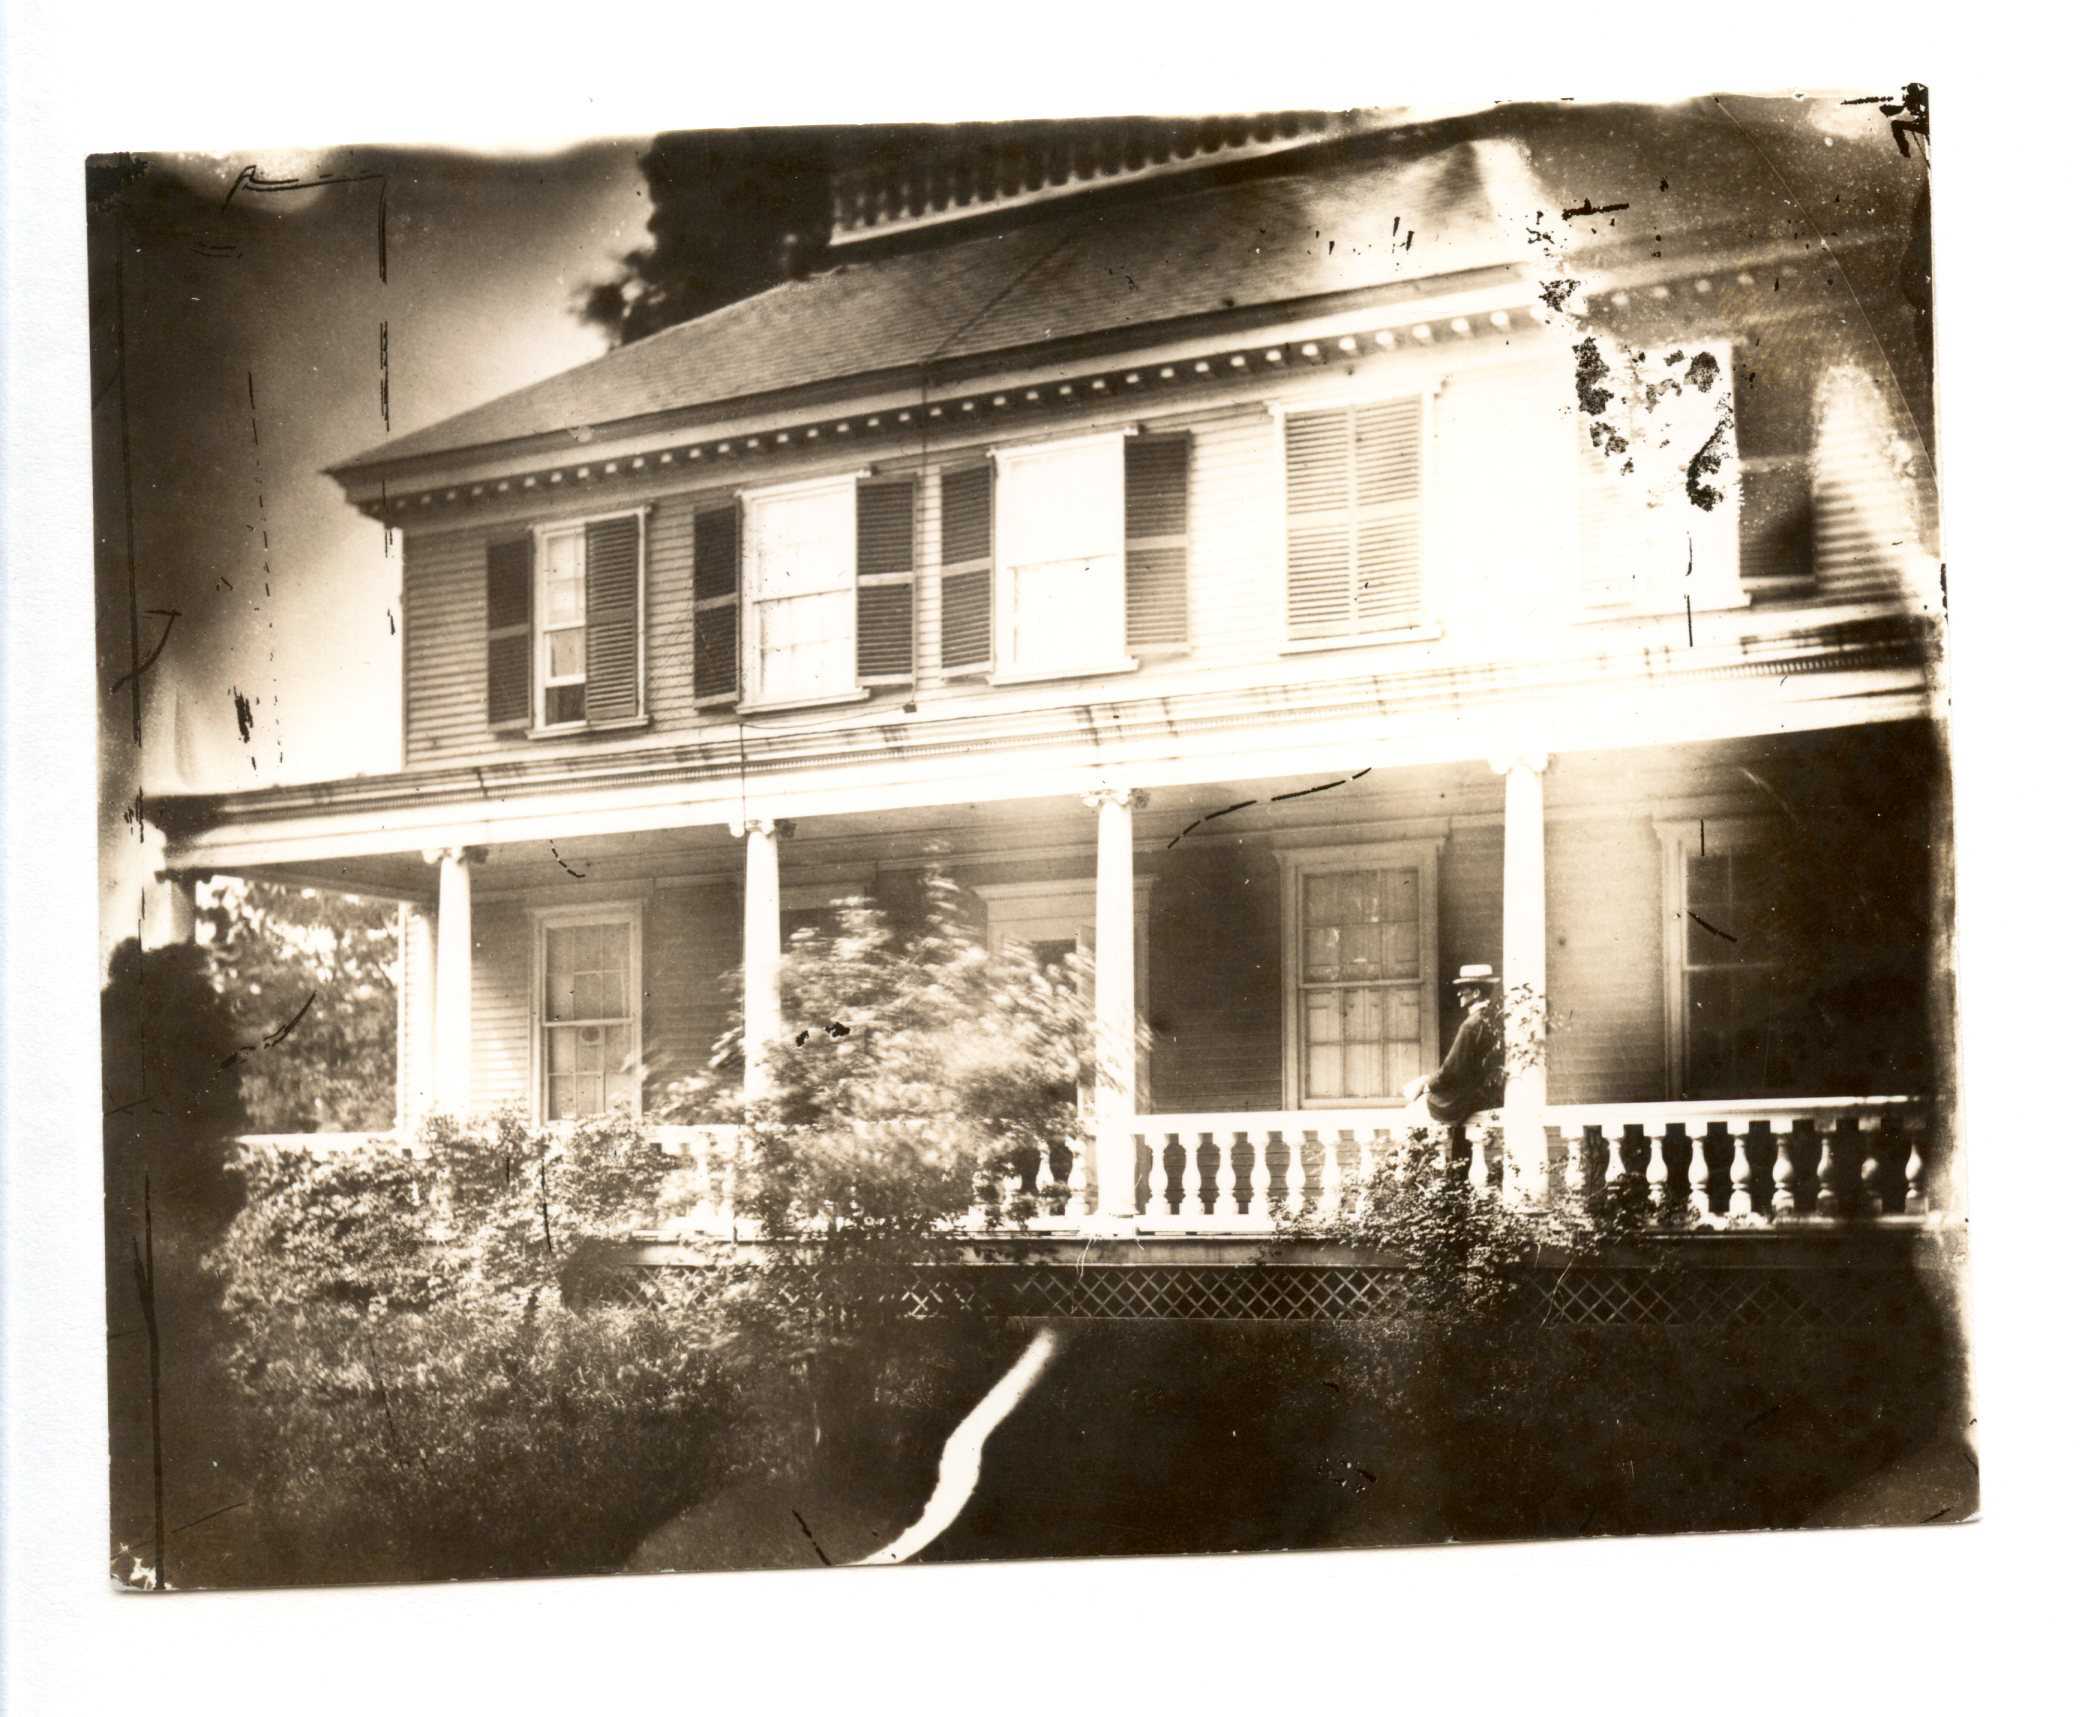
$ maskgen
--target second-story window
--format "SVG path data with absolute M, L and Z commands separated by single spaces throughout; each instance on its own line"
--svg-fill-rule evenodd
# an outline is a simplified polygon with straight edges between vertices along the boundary
M 848 474 L 744 495 L 745 694 L 752 703 L 808 702 L 850 694 L 856 689 L 856 605 L 854 591 L 856 548 L 855 479 Z
M 485 564 L 486 710 L 490 726 L 546 732 L 633 721 L 642 715 L 642 515 L 632 512 L 585 520 L 561 521 L 488 545 Z
M 1294 643 L 1355 640 L 1419 627 L 1429 618 L 1422 557 L 1421 507 L 1425 410 L 1423 399 L 1415 397 L 1326 410 L 1293 411 L 1284 418 L 1288 637 Z
M 995 666 L 999 675 L 1046 676 L 1126 668 L 1124 570 L 1125 490 L 1121 433 L 996 450 L 997 598 L 995 620 Z
M 876 687 L 908 685 L 913 674 L 916 483 L 912 478 L 848 474 L 753 490 L 697 508 L 694 521 L 695 693 L 698 702 L 755 708 L 796 706 L 864 698 Z

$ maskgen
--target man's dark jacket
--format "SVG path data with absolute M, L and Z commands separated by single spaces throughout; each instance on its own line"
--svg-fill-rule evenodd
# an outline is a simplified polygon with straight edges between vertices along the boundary
M 1499 1107 L 1503 1097 L 1504 1069 L 1503 1045 L 1492 1002 L 1463 1020 L 1441 1067 L 1426 1089 L 1426 1100 L 1432 1118 L 1443 1125 L 1459 1124 L 1478 1111 Z

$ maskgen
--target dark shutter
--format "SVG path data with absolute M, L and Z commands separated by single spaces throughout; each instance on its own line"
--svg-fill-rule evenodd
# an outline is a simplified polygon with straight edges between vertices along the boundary
M 1184 435 L 1131 436 L 1125 441 L 1126 639 L 1130 652 L 1183 645 L 1188 641 L 1187 558 L 1189 437 Z
M 940 664 L 945 672 L 987 668 L 991 659 L 991 553 L 991 473 L 988 466 L 978 465 L 945 472 L 941 478 Z
M 1289 635 L 1296 640 L 1331 638 L 1389 630 L 1419 623 L 1425 612 L 1420 533 L 1423 413 L 1421 400 L 1408 399 L 1358 408 L 1291 414 L 1286 421 L 1285 444 L 1288 523 L 1287 559 Z
M 586 527 L 586 665 L 585 714 L 589 723 L 632 718 L 640 713 L 640 528 L 634 515 L 590 522 Z
M 906 480 L 861 484 L 856 492 L 857 675 L 863 685 L 907 683 L 913 672 L 913 605 L 915 562 L 915 483 Z
M 694 617 L 695 695 L 698 703 L 735 702 L 739 694 L 739 514 L 735 501 L 698 512 L 695 520 Z
M 495 727 L 525 726 L 531 721 L 533 538 L 522 537 L 488 545 L 485 584 L 486 640 L 486 702 L 488 723 Z

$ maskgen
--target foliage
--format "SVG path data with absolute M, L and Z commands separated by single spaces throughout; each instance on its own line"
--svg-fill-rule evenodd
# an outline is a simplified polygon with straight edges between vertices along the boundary
M 385 1529 L 367 1568 L 315 1567 L 325 1577 L 443 1576 L 617 1566 L 643 1531 L 728 1471 L 737 1401 L 735 1358 L 743 1323 L 688 1273 L 648 1279 L 619 1294 L 601 1251 L 649 1219 L 666 1164 L 630 1123 L 613 1118 L 555 1135 L 504 1114 L 482 1124 L 430 1123 L 417 1153 L 249 1151 L 247 1204 L 210 1257 L 230 1331 L 228 1371 L 272 1515 L 367 1546 L 378 1523 Z
M 146 951 L 135 938 L 116 948 L 101 999 L 105 1187 L 112 1235 L 127 1280 L 130 1235 L 142 1233 L 145 1177 L 162 1218 L 172 1207 L 186 1222 L 206 1231 L 228 1219 L 237 1199 L 237 1184 L 229 1173 L 232 1140 L 249 1124 L 237 1066 L 243 1040 L 237 1020 L 213 987 L 203 951 L 187 943 Z
M 207 885 L 198 919 L 198 939 L 205 948 L 213 980 L 241 1030 L 238 1067 L 253 1130 L 267 1132 L 381 1130 L 393 1124 L 395 1102 L 398 934 L 395 909 L 381 902 L 315 889 L 302 889 L 243 879 L 218 879 Z
M 1503 1188 L 1471 1173 L 1474 1143 L 1483 1144 L 1482 1161 L 1495 1166 L 1503 1160 L 1500 1127 L 1465 1127 L 1470 1146 L 1455 1150 L 1450 1129 L 1415 1124 L 1402 1133 L 1370 1178 L 1345 1185 L 1337 1208 L 1283 1221 L 1283 1231 L 1293 1237 L 1337 1240 L 1369 1252 L 1393 1254 L 1407 1266 L 1412 1305 L 1420 1316 L 1443 1325 L 1500 1323 L 1522 1308 L 1535 1271 L 1587 1263 L 1623 1241 L 1643 1235 L 1655 1227 L 1688 1220 L 1688 1212 L 1652 1212 L 1639 1177 L 1622 1177 L 1619 1185 L 1581 1198 L 1557 1192 L 1542 1204 L 1508 1198 Z
M 764 128 L 755 130 L 665 133 L 638 159 L 652 202 L 649 245 L 624 255 L 614 279 L 587 288 L 578 304 L 581 316 L 623 345 L 765 289 L 822 259 L 830 216 L 833 133 L 815 128 Z
M 937 873 L 922 879 L 916 922 L 903 928 L 887 907 L 856 899 L 837 908 L 828 923 L 798 931 L 784 954 L 780 980 L 785 1034 L 771 1049 L 772 1096 L 749 1120 L 748 1171 L 737 1200 L 771 1238 L 815 1235 L 841 1254 L 894 1242 L 893 1254 L 913 1257 L 974 1203 L 977 1178 L 1032 1171 L 1040 1154 L 1080 1131 L 1076 1089 L 1091 1067 L 1089 1011 L 1079 994 L 1082 965 L 1047 970 L 1021 945 L 990 951 L 965 916 L 957 885 Z M 718 1047 L 719 1077 L 687 1084 L 666 1099 L 665 1113 L 712 1113 L 736 1038 Z

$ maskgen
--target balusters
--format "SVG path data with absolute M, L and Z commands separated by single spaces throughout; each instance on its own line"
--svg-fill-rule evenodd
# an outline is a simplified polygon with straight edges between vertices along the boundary
M 1232 1128 L 1222 1128 L 1214 1137 L 1214 1215 L 1218 1218 L 1236 1218 L 1244 1212 L 1237 1204 L 1237 1135 Z M 1185 1216 L 1185 1205 L 1179 1203 L 1177 1212 Z
M 1270 1167 L 1268 1145 L 1271 1134 L 1269 1129 L 1252 1128 L 1244 1135 L 1253 1154 L 1249 1178 L 1249 1211 L 1254 1220 L 1269 1220 L 1272 1208 Z
M 1303 1213 L 1306 1199 L 1305 1183 L 1306 1179 L 1300 1132 L 1297 1128 L 1283 1133 L 1287 1147 L 1285 1203 L 1289 1215 L 1299 1218 Z
M 1326 1129 L 1320 1137 L 1321 1155 L 1319 1206 L 1323 1210 L 1334 1214 L 1340 1206 L 1342 1183 L 1342 1168 L 1339 1155 L 1341 1136 L 1335 1129 Z
M 689 1162 L 698 1194 L 692 1215 L 694 1225 L 699 1232 L 712 1233 L 718 1228 L 721 1214 L 716 1202 L 712 1183 L 711 1138 L 706 1132 L 696 1132 L 688 1146 Z
M 1564 1185 L 1569 1195 L 1580 1197 L 1588 1186 L 1585 1160 L 1585 1123 L 1571 1118 L 1561 1128 L 1565 1152 Z M 1618 1147 L 1609 1145 L 1610 1160 L 1606 1176 L 1608 1190 L 1617 1185 L 1619 1174 Z
M 735 1236 L 739 1185 L 739 1161 L 743 1148 L 742 1136 L 733 1134 L 725 1137 L 721 1142 L 722 1195 L 717 1227 L 720 1232 Z
M 1844 1214 L 1839 1185 L 1841 1170 L 1835 1151 L 1836 1126 L 1827 1120 L 1817 1123 L 1819 1150 L 1816 1167 L 1817 1192 L 1815 1214 L 1819 1219 L 1831 1221 L 1840 1220 Z
M 1793 1117 L 1773 1117 L 1768 1124 L 1775 1143 L 1775 1153 L 1772 1171 L 1773 1192 L 1770 1205 L 1772 1218 L 1776 1221 L 1794 1217 L 1798 1209 L 1795 1165 L 1791 1147 L 1796 1121 Z
M 1656 1128 L 1649 1131 L 1647 1138 L 1648 1155 L 1644 1170 L 1645 1186 L 1651 1208 L 1659 1212 L 1669 1210 L 1671 1201 L 1670 1174 L 1667 1151 L 1666 1128 Z
M 1710 1172 L 1706 1150 L 1709 1128 L 1702 1124 L 1686 1128 L 1690 1149 L 1688 1176 L 1691 1208 L 1702 1221 L 1713 1216 L 1711 1203 Z
M 1908 1152 L 1904 1168 L 1905 1180 L 1904 1213 L 1913 1216 L 1928 1216 L 1930 1209 L 1926 1180 L 1927 1162 L 1923 1147 L 1925 1135 L 1925 1119 L 1919 1115 L 1907 1119 Z
M 1066 1203 L 1066 1214 L 1072 1214 L 1081 1220 L 1087 1212 L 1087 1181 L 1083 1151 L 1079 1142 L 1073 1141 L 1070 1147 L 1071 1159 L 1068 1175 L 1068 1197 Z
M 1034 1177 L 1034 1197 L 1037 1217 L 1047 1217 L 1057 1214 L 1054 1206 L 1057 1184 L 1053 1173 L 1051 1144 L 1044 1142 L 1039 1146 Z
M 1490 1193 L 1490 1158 L 1488 1129 L 1479 1125 L 1464 1128 L 1469 1150 L 1467 1173 L 1470 1192 L 1474 1197 L 1487 1197 Z
M 1881 1179 L 1882 1170 L 1881 1147 L 1884 1118 L 1879 1115 L 1860 1115 L 1857 1121 L 1859 1152 L 1860 1209 L 1862 1214 L 1874 1217 L 1884 1214 L 1884 1200 Z
M 1740 1131 L 1732 1124 L 1729 1129 L 1731 1152 L 1729 1169 L 1730 1179 L 1730 1194 L 1727 1214 L 1731 1222 L 1746 1221 L 1754 1216 L 1756 1207 L 1757 1167 L 1749 1149 L 1750 1135 L 1745 1124 Z
M 1366 1128 L 1359 1133 L 1358 1175 L 1362 1189 L 1370 1188 L 1378 1170 L 1376 1147 L 1377 1134 L 1373 1128 Z

